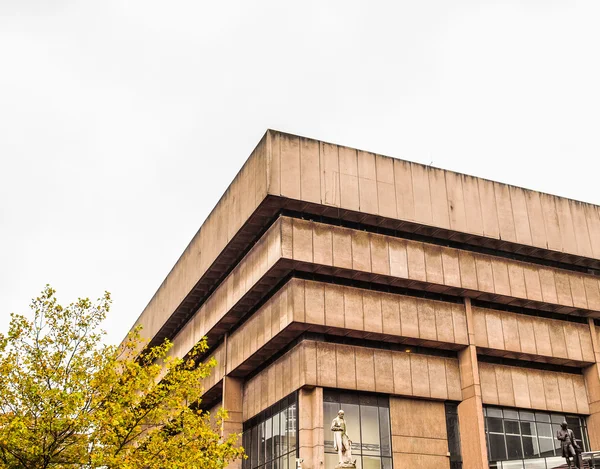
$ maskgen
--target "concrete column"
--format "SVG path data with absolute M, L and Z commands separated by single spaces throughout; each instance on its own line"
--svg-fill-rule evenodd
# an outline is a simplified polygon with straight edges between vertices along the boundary
M 590 410 L 590 414 L 587 418 L 587 426 L 591 450 L 600 450 L 600 371 L 599 367 L 600 361 L 600 349 L 594 319 L 590 318 L 588 320 L 595 360 L 595 364 L 585 368 L 583 374 L 588 394 L 588 399 Z
M 303 459 L 302 469 L 322 469 L 324 466 L 324 440 L 323 417 L 323 391 L 322 387 L 305 388 L 300 389 L 298 393 L 299 419 L 299 458 Z
M 471 305 L 471 299 L 465 298 L 465 304 L 469 345 L 459 352 L 459 363 L 461 379 L 462 401 L 458 406 L 458 411 L 463 467 L 471 469 L 489 469 L 482 404 L 481 389 L 475 343 L 475 336 Z
M 237 433 L 241 435 L 243 428 L 242 402 L 243 380 L 226 376 L 223 379 L 222 407 L 228 412 L 228 419 L 222 423 L 221 432 L 222 437 L 226 437 L 233 433 Z M 227 466 L 227 469 L 240 469 L 242 464 L 242 460 L 238 460 Z M 237 443 L 241 445 L 241 436 Z

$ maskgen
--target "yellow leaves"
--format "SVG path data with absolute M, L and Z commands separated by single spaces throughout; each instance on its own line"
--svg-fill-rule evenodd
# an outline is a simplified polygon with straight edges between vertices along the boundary
M 142 338 L 140 328 L 136 328 L 119 348 L 101 345 L 102 333 L 97 327 L 110 309 L 110 293 L 94 303 L 85 298 L 65 307 L 58 304 L 53 288 L 47 286 L 40 296 L 31 302 L 32 318 L 22 315 L 13 315 L 8 333 L 0 338 L 0 467 L 35 469 L 42 466 L 41 461 L 49 461 L 57 467 L 140 469 L 187 468 L 220 469 L 243 454 L 232 437 L 222 442 L 220 435 L 220 424 L 212 426 L 207 415 L 197 410 L 202 393 L 201 382 L 216 364 L 214 359 L 204 362 L 197 359 L 209 348 L 204 338 L 186 360 L 169 357 L 170 341 L 145 351 L 147 340 Z

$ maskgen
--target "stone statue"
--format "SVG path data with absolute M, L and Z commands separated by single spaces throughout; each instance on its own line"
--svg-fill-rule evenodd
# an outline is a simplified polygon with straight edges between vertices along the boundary
M 344 411 L 340 410 L 337 417 L 332 421 L 331 430 L 333 433 L 333 442 L 334 448 L 338 453 L 339 461 L 336 468 L 356 468 L 356 460 L 352 460 L 351 447 L 352 443 L 347 433 L 346 422 L 344 418 Z
M 562 452 L 562 456 L 566 459 L 568 468 L 571 468 L 571 458 L 573 458 L 575 463 L 575 467 L 580 468 L 579 457 L 578 452 L 582 451 L 577 443 L 572 430 L 568 429 L 567 422 L 563 421 L 560 428 L 557 432 L 557 438 L 561 443 Z

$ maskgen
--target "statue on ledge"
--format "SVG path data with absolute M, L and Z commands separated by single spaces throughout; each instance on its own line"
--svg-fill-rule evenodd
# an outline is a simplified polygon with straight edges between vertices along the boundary
M 572 429 L 568 429 L 567 422 L 563 421 L 560 428 L 557 432 L 557 438 L 561 443 L 562 455 L 566 460 L 568 468 L 571 468 L 571 458 L 573 458 L 575 465 L 575 467 L 580 468 L 580 458 L 579 456 L 581 449 L 577 443 Z
M 346 422 L 344 418 L 344 411 L 340 410 L 337 417 L 332 421 L 331 430 L 333 433 L 333 444 L 334 448 L 338 453 L 339 461 L 336 469 L 340 468 L 356 469 L 356 460 L 352 460 L 351 447 L 352 443 L 347 433 Z

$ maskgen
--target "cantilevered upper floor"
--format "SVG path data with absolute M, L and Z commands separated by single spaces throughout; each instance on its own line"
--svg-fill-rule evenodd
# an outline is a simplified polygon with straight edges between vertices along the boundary
M 484 254 L 498 254 L 519 262 L 532 262 L 553 268 L 570 270 L 593 276 L 600 272 L 600 207 L 589 204 L 355 149 L 270 130 L 264 136 L 137 320 L 136 325 L 142 325 L 144 335 L 156 343 L 167 337 L 172 338 L 215 290 L 266 231 L 282 215 L 355 229 L 364 229 L 384 235 L 391 235 Z

